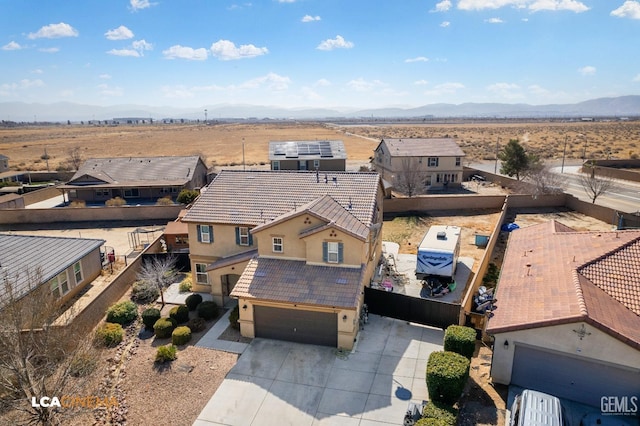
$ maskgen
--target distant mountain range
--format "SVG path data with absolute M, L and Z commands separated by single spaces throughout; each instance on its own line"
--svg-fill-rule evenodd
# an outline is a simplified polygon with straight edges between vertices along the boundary
M 205 109 L 209 120 L 245 119 L 301 119 L 338 120 L 384 118 L 503 118 L 614 117 L 640 117 L 640 94 L 609 98 L 600 98 L 573 104 L 558 104 L 540 105 L 495 103 L 431 104 L 413 108 L 375 108 L 371 109 L 325 108 L 292 108 L 239 104 L 221 104 L 191 108 L 161 107 L 138 105 L 128 105 L 100 106 L 63 102 L 48 104 L 16 102 L 0 103 L 0 119 L 5 121 L 24 122 L 75 122 L 97 120 L 112 120 L 116 118 L 151 118 L 155 120 L 171 119 L 203 120 Z

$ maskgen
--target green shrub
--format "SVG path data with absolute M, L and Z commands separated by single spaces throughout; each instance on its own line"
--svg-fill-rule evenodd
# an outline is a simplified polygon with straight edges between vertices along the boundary
M 179 324 L 186 323 L 189 319 L 189 308 L 185 305 L 180 305 L 172 308 L 169 312 L 169 316 L 175 320 Z
M 218 308 L 215 302 L 211 301 L 204 301 L 198 305 L 196 310 L 199 317 L 206 320 L 210 320 L 215 319 L 218 315 Z
M 195 190 L 186 189 L 182 189 L 178 195 L 177 198 L 177 202 L 183 204 L 189 204 L 193 202 L 199 195 L 199 191 Z
M 240 329 L 239 316 L 239 306 L 236 306 L 231 312 L 229 316 L 229 320 L 230 324 L 234 329 L 238 330 Z
M 415 426 L 455 426 L 455 423 L 448 423 L 447 421 L 440 419 L 428 418 L 424 418 L 424 417 L 415 422 Z
M 186 297 L 185 303 L 191 312 L 192 311 L 196 310 L 197 306 L 203 301 L 203 299 L 201 295 L 197 293 L 194 293 Z
M 142 312 L 141 316 L 144 324 L 147 329 L 151 330 L 154 326 L 157 321 L 162 317 L 159 309 L 155 308 L 148 308 Z
M 475 350 L 476 336 L 476 332 L 473 328 L 456 325 L 451 325 L 445 330 L 444 341 L 444 350 L 454 352 L 462 355 L 469 359 L 471 359 Z
M 426 423 L 424 424 L 451 426 L 455 426 L 457 421 L 457 411 L 452 407 L 436 402 L 429 402 L 425 407 L 423 413 L 423 419 L 430 419 L 436 421 L 432 423 Z
M 173 330 L 171 337 L 172 337 L 172 344 L 179 346 L 185 344 L 191 340 L 192 334 L 191 329 L 186 326 L 179 326 Z
M 169 318 L 161 318 L 157 320 L 153 326 L 154 333 L 157 338 L 166 338 L 170 337 L 172 333 L 176 326 L 175 321 Z
M 457 401 L 463 390 L 469 376 L 469 371 L 470 361 L 465 357 L 459 354 L 448 351 L 438 351 L 430 354 L 427 364 L 426 375 L 426 381 L 430 400 L 447 404 L 452 405 Z
M 192 318 L 194 319 L 190 319 L 187 323 L 186 326 L 190 328 L 193 333 L 203 331 L 206 327 L 206 322 L 204 319 L 200 318 Z
M 174 344 L 171 344 L 158 347 L 156 354 L 155 361 L 161 363 L 177 359 L 177 348 Z
M 107 322 L 98 327 L 96 331 L 95 338 L 97 344 L 108 347 L 112 347 L 118 345 L 123 339 L 123 334 L 124 334 L 122 326 L 120 324 Z
M 131 300 L 137 303 L 144 304 L 152 302 L 156 300 L 160 295 L 158 287 L 154 284 L 147 281 L 137 281 L 132 285 L 131 296 Z
M 129 324 L 137 318 L 138 314 L 137 305 L 131 301 L 125 301 L 112 305 L 107 311 L 107 322 L 116 323 L 123 325 Z
M 187 278 L 186 278 L 180 282 L 179 287 L 179 292 L 182 293 L 186 292 L 191 291 L 192 285 L 191 280 Z

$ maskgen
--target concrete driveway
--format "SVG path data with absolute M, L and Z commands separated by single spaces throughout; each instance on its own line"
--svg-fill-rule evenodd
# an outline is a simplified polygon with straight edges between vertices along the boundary
M 333 348 L 255 338 L 202 411 L 194 424 L 198 426 L 224 425 L 401 425 L 409 402 L 428 400 L 425 378 L 426 362 L 431 352 L 441 350 L 444 332 L 441 330 L 370 314 L 369 322 L 360 333 L 354 351 L 344 354 Z

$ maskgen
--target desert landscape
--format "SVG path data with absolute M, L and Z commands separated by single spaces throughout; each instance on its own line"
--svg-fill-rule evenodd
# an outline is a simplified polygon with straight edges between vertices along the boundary
M 510 139 L 518 139 L 528 150 L 538 153 L 543 159 L 558 159 L 562 157 L 566 138 L 566 159 L 637 158 L 640 154 L 640 121 L 551 122 L 540 121 L 522 123 L 473 122 L 450 124 L 391 124 L 343 125 L 315 122 L 283 122 L 263 124 L 248 123 L 208 124 L 155 124 L 107 126 L 71 125 L 0 128 L 0 153 L 10 157 L 10 167 L 15 170 L 47 170 L 47 159 L 49 170 L 69 169 L 70 150 L 79 146 L 82 158 L 120 156 L 200 155 L 205 158 L 208 166 L 233 166 L 243 164 L 243 146 L 246 166 L 264 166 L 268 161 L 268 142 L 274 140 L 306 140 L 339 139 L 344 141 L 351 167 L 357 169 L 359 164 L 366 164 L 381 138 L 414 138 L 455 137 L 466 154 L 465 163 L 495 159 L 496 144 L 503 145 Z

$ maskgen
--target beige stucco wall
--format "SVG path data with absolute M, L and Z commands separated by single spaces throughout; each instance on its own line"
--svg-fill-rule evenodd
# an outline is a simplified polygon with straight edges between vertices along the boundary
M 350 266 L 359 267 L 362 265 L 363 253 L 366 249 L 365 242 L 339 230 L 330 228 L 308 236 L 304 238 L 307 247 L 306 254 L 307 263 L 312 264 L 319 264 L 333 266 Z M 323 261 L 323 242 L 339 242 L 343 243 L 343 252 L 344 258 L 342 264 L 328 263 Z
M 236 238 L 235 231 L 236 225 L 216 224 L 209 224 L 213 226 L 213 243 L 203 243 L 198 241 L 197 227 L 196 223 L 188 223 L 189 247 L 192 256 L 210 258 L 212 261 L 224 257 L 248 251 L 257 248 L 257 243 L 254 235 L 252 246 L 243 246 L 236 244 Z
M 68 293 L 62 297 L 62 301 L 65 302 L 71 299 L 96 278 L 101 273 L 100 250 L 98 247 L 80 260 L 82 275 L 82 281 L 76 283 L 73 264 L 69 266 L 66 270 L 70 289 Z M 50 286 L 50 283 L 46 284 Z
M 640 352 L 588 324 L 584 324 L 587 332 L 592 333 L 581 340 L 573 330 L 578 329 L 584 323 L 575 323 L 555 326 L 496 334 L 495 339 L 491 373 L 494 383 L 510 384 L 515 349 L 516 345 L 526 345 L 563 353 L 575 357 L 591 361 L 611 363 L 635 369 L 640 369 Z M 507 350 L 503 345 L 506 339 L 509 343 Z
M 258 232 L 254 233 L 254 242 L 257 241 L 259 256 L 276 257 L 290 259 L 305 260 L 306 253 L 307 249 L 304 240 L 300 239 L 299 235 L 303 230 L 315 227 L 324 222 L 311 215 L 305 214 L 294 217 L 286 221 L 264 229 Z M 272 249 L 272 237 L 283 237 L 283 253 L 274 253 Z

